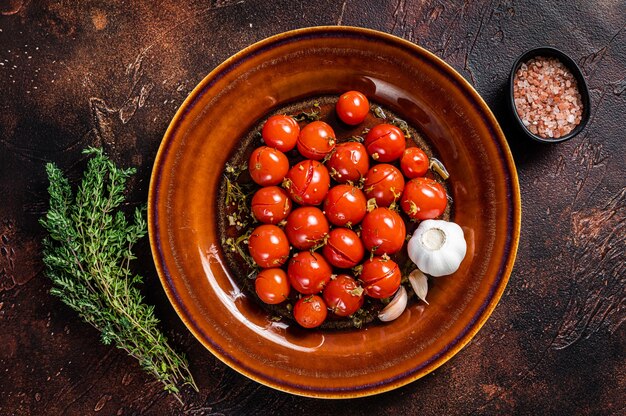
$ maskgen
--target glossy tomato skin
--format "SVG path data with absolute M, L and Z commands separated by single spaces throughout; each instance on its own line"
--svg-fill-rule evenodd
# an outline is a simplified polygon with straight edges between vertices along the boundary
M 401 196 L 405 186 L 405 181 L 401 172 L 395 167 L 389 164 L 378 164 L 369 169 L 366 175 L 363 189 L 367 199 L 375 198 L 378 207 L 388 207 L 397 199 Z
M 369 168 L 369 157 L 363 144 L 356 142 L 344 142 L 336 145 L 335 149 L 326 164 L 333 179 L 339 183 L 345 183 L 349 181 L 356 182 L 361 178 L 365 176 Z
M 254 182 L 262 186 L 268 186 L 280 184 L 283 180 L 289 169 L 289 163 L 287 158 L 281 151 L 265 146 L 261 146 L 253 151 L 249 159 L 248 166 L 250 175 Z
M 305 126 L 301 131 L 297 141 L 297 147 L 300 154 L 306 158 L 314 160 L 321 160 L 334 149 L 336 142 L 335 134 L 331 126 L 322 121 L 313 121 Z
M 305 160 L 290 168 L 285 178 L 289 180 L 284 185 L 293 201 L 302 205 L 319 205 L 324 199 L 328 191 L 330 184 L 330 177 L 325 166 L 319 162 L 314 160 Z
M 253 230 L 249 239 L 248 247 L 250 254 L 255 262 L 262 268 L 273 268 L 284 264 L 288 257 L 289 253 L 289 244 L 285 233 L 277 225 L 263 224 Z
M 348 91 L 340 96 L 336 105 L 336 112 L 339 118 L 345 123 L 349 125 L 357 125 L 364 121 L 369 111 L 369 102 L 365 95 L 357 91 Z
M 313 207 L 301 207 L 294 210 L 287 218 L 287 222 L 285 226 L 285 232 L 290 243 L 296 248 L 300 250 L 307 250 L 322 242 L 324 238 L 329 232 L 329 224 L 324 214 L 319 208 Z
M 294 306 L 293 313 L 295 319 L 298 324 L 305 328 L 314 328 L 320 326 L 325 320 L 328 314 L 327 307 L 323 299 L 319 296 L 315 295 L 310 296 L 299 299 Z
M 401 273 L 397 264 L 391 259 L 380 257 L 374 257 L 363 262 L 363 268 L 360 277 L 366 294 L 372 298 L 381 299 L 387 298 L 393 295 L 399 287 L 401 282 Z
M 361 190 L 354 186 L 345 184 L 341 184 L 331 188 L 328 193 L 324 201 L 323 207 L 324 213 L 328 219 L 333 225 L 340 226 L 352 226 L 361 222 L 366 213 L 366 200 L 365 196 Z
M 335 228 L 330 232 L 325 246 L 323 247 L 322 252 L 327 261 L 332 265 L 339 268 L 352 268 L 361 262 L 365 254 L 365 249 L 361 240 L 355 232 L 346 228 Z
M 288 264 L 288 278 L 292 287 L 300 293 L 307 295 L 319 293 L 331 279 L 332 271 L 331 267 L 321 254 L 317 253 L 312 253 L 308 251 L 302 251 L 293 255 Z
M 364 304 L 364 297 L 362 288 L 360 288 L 356 280 L 350 276 L 345 274 L 339 274 L 324 287 L 323 296 L 327 306 L 335 315 L 345 317 L 354 314 Z
M 262 136 L 264 141 L 267 146 L 275 148 L 282 152 L 287 152 L 293 149 L 296 145 L 297 140 L 300 133 L 300 128 L 295 119 L 287 115 L 274 115 L 267 119 L 262 129 Z
M 444 211 L 447 205 L 447 195 L 444 187 L 433 179 L 426 177 L 419 177 L 411 180 L 407 183 L 401 199 L 401 206 L 403 210 L 409 217 L 419 220 L 433 219 L 441 215 Z
M 365 138 L 365 146 L 368 152 L 373 159 L 379 162 L 391 162 L 401 157 L 406 147 L 406 142 L 404 134 L 398 127 L 388 124 L 381 124 L 373 127 L 367 134 Z
M 423 176 L 427 173 L 429 166 L 429 161 L 428 157 L 424 151 L 417 147 L 409 147 L 404 151 L 400 161 L 400 166 L 404 176 L 410 179 Z
M 396 211 L 386 208 L 377 208 L 366 214 L 362 223 L 361 238 L 366 249 L 371 251 L 377 255 L 388 254 L 390 255 L 400 251 L 404 243 L 406 235 L 406 229 L 405 224 L 401 217 Z
M 278 304 L 284 301 L 288 298 L 290 290 L 290 286 L 287 275 L 284 270 L 277 268 L 271 268 L 269 269 L 265 269 L 259 272 L 255 280 L 255 290 L 260 299 L 265 303 L 270 304 Z
M 288 216 L 292 208 L 292 202 L 285 190 L 277 186 L 261 187 L 254 195 L 251 202 L 252 212 L 257 220 L 263 223 L 270 224 L 277 224 Z

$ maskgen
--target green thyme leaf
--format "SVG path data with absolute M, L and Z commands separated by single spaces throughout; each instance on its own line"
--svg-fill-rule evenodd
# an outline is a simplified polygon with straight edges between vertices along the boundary
M 145 207 L 136 209 L 130 222 L 118 208 L 125 200 L 124 194 L 127 179 L 135 173 L 135 169 L 120 169 L 98 148 L 87 148 L 84 153 L 93 156 L 89 161 L 81 183 L 74 197 L 68 180 L 57 166 L 48 162 L 46 169 L 49 181 L 50 207 L 46 215 L 39 221 L 48 233 L 43 242 L 43 258 L 47 275 L 53 282 L 51 293 L 77 312 L 82 319 L 100 331 L 102 342 L 107 345 L 114 344 L 138 360 L 142 368 L 163 383 L 165 390 L 173 394 L 182 402 L 178 394 L 180 385 L 189 385 L 197 391 L 197 387 L 189 370 L 186 359 L 171 348 L 162 332 L 158 328 L 159 322 L 154 313 L 154 307 L 146 304 L 137 286 L 144 280 L 141 276 L 132 274 L 129 265 L 135 257 L 132 251 L 133 245 L 147 233 L 147 227 L 144 217 Z
M 381 107 L 377 106 L 372 106 L 371 110 L 377 118 L 384 119 L 388 118 L 387 117 L 387 116 Z
M 299 122 L 309 121 L 308 122 L 316 121 L 320 119 L 320 104 L 317 102 L 313 102 L 313 108 L 309 112 L 303 111 L 297 114 L 290 116 Z

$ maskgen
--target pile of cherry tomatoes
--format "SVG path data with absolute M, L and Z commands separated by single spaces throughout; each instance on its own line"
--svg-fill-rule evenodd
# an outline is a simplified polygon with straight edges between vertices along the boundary
M 390 257 L 402 249 L 406 235 L 405 221 L 399 212 L 398 205 L 409 219 L 420 220 L 435 218 L 442 214 L 447 204 L 446 192 L 442 185 L 425 175 L 430 167 L 427 155 L 417 147 L 406 147 L 406 139 L 402 130 L 392 124 L 379 124 L 368 130 L 363 143 L 355 141 L 339 142 L 331 126 L 322 121 L 313 121 L 300 128 L 298 122 L 288 115 L 274 115 L 267 120 L 261 130 L 265 145 L 255 149 L 250 156 L 248 167 L 252 180 L 261 187 L 253 196 L 250 210 L 261 224 L 252 231 L 248 241 L 249 254 L 261 269 L 255 280 L 256 293 L 264 303 L 277 304 L 286 301 L 294 289 L 299 293 L 293 309 L 293 317 L 303 327 L 312 328 L 323 324 L 329 312 L 341 317 L 351 316 L 363 306 L 365 296 L 376 299 L 390 298 L 398 289 L 401 281 L 400 267 Z M 370 110 L 368 99 L 361 92 L 349 91 L 341 96 L 336 105 L 337 116 L 345 123 L 354 126 L 363 122 Z M 291 166 L 285 153 L 295 148 L 304 159 Z M 360 274 L 355 278 L 354 269 L 360 269 Z

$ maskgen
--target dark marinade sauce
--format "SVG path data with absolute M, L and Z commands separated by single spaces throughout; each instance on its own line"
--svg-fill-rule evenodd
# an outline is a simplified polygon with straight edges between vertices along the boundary
M 275 114 L 287 114 L 304 119 L 299 123 L 301 128 L 313 120 L 312 115 L 326 122 L 334 129 L 339 143 L 357 136 L 365 137 L 364 131 L 378 124 L 387 123 L 399 125 L 403 120 L 392 112 L 374 103 L 371 104 L 372 110 L 364 122 L 356 126 L 349 126 L 341 122 L 336 115 L 334 109 L 338 96 L 321 96 L 278 108 L 259 121 L 244 137 L 240 138 L 240 146 L 236 147 L 227 164 L 234 169 L 225 169 L 222 177 L 216 202 L 218 215 L 218 231 L 224 255 L 229 271 L 244 293 L 266 311 L 273 320 L 296 323 L 291 312 L 298 295 L 293 289 L 288 300 L 278 305 L 268 305 L 261 301 L 255 293 L 254 281 L 257 271 L 249 265 L 232 244 L 226 244 L 227 239 L 233 242 L 260 224 L 247 215 L 243 222 L 243 227 L 234 221 L 232 215 L 240 208 L 237 202 L 228 201 L 228 182 L 238 185 L 245 195 L 245 203 L 249 209 L 252 194 L 261 187 L 252 181 L 247 171 L 240 168 L 246 166 L 250 155 L 255 148 L 264 145 L 260 133 L 266 119 Z M 351 317 L 338 317 L 329 312 L 327 319 L 319 328 L 324 329 L 349 329 L 377 322 L 376 317 L 379 311 L 385 306 L 382 301 L 365 296 L 364 306 Z M 411 135 L 407 139 L 407 147 L 418 146 L 430 157 L 438 157 L 433 148 L 418 130 L 405 123 L 400 127 Z M 408 272 L 415 267 L 408 258 L 405 245 L 402 250 L 390 257 L 399 265 L 402 272 L 402 282 L 405 286 L 410 298 L 416 297 L 407 281 Z M 448 184 L 438 176 L 429 171 L 430 175 L 444 186 L 449 197 L 448 205 L 441 218 L 449 221 L 453 207 Z M 304 159 L 295 148 L 286 154 L 291 166 Z M 400 210 L 401 215 L 407 226 L 407 236 L 411 235 L 419 223 L 409 221 L 408 217 Z M 247 243 L 240 241 L 239 246 L 244 253 L 248 254 Z M 399 168 L 399 160 L 390 163 Z M 286 271 L 288 261 L 281 267 Z M 338 184 L 331 179 L 331 187 Z M 350 269 L 345 273 L 355 276 Z M 292 210 L 298 207 L 294 202 Z M 370 168 L 373 163 L 370 157 Z M 316 251 L 321 254 L 321 248 Z

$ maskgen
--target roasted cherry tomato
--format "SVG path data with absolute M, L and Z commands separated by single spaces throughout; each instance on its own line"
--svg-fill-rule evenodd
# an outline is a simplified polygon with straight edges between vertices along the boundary
M 283 180 L 289 169 L 289 163 L 287 158 L 281 151 L 265 146 L 261 146 L 253 151 L 249 159 L 248 169 L 253 181 L 262 186 L 267 186 L 280 184 Z
M 357 125 L 364 121 L 369 111 L 369 102 L 365 95 L 357 91 L 348 91 L 340 96 L 336 105 L 336 112 L 339 118 L 345 123 L 349 125 Z
M 305 126 L 301 131 L 297 141 L 297 147 L 300 154 L 306 158 L 316 160 L 321 160 L 334 149 L 336 141 L 335 134 L 331 126 L 322 121 L 313 121 Z
M 362 191 L 356 187 L 351 185 L 344 184 L 333 187 L 329 190 L 323 205 L 324 212 L 329 221 L 333 224 L 339 226 L 352 226 L 361 222 L 366 213 L 366 199 Z
M 290 285 L 286 274 L 284 270 L 277 268 L 273 268 L 269 269 L 265 269 L 259 272 L 255 280 L 255 290 L 260 299 L 267 304 L 279 304 L 288 298 L 290 290 Z
M 446 192 L 443 186 L 434 180 L 426 177 L 411 179 L 406 185 L 401 200 L 401 206 L 404 212 L 410 217 L 418 220 L 433 219 L 441 215 L 444 211 L 447 205 L 447 197 Z
M 350 268 L 359 264 L 365 254 L 365 250 L 362 242 L 358 235 L 352 230 L 344 228 L 334 228 L 329 234 L 327 241 L 322 250 L 323 255 L 330 264 L 339 268 Z
M 406 142 L 404 134 L 398 127 L 388 124 L 381 124 L 373 127 L 366 135 L 364 143 L 368 153 L 373 159 L 379 162 L 388 162 L 393 161 L 401 157 L 406 147 Z
M 332 178 L 339 183 L 345 183 L 348 181 L 356 182 L 367 173 L 369 166 L 369 157 L 365 148 L 361 143 L 355 142 L 344 142 L 336 145 L 334 151 L 326 164 Z
M 387 208 L 376 208 L 367 214 L 362 222 L 361 238 L 366 249 L 372 251 L 375 255 L 389 254 L 393 254 L 401 250 L 405 240 L 406 232 L 405 224 L 400 215 L 396 212 Z
M 409 179 L 424 176 L 428 170 L 429 166 L 429 161 L 428 157 L 424 152 L 424 151 L 417 147 L 408 147 L 403 153 L 400 162 L 400 166 L 403 173 Z
M 288 216 L 291 211 L 292 203 L 286 191 L 277 186 L 270 186 L 259 189 L 254 195 L 252 199 L 251 206 L 252 211 L 256 219 L 261 222 L 271 224 L 277 224 Z
M 387 164 L 378 164 L 369 169 L 366 175 L 363 189 L 367 199 L 375 198 L 378 207 L 389 207 L 395 200 L 400 198 L 404 189 L 405 183 L 402 173 L 394 166 Z
M 363 289 L 358 284 L 355 279 L 348 275 L 340 274 L 329 282 L 324 289 L 323 293 L 323 297 L 328 307 L 335 315 L 344 317 L 349 316 L 356 312 L 364 303 Z
M 297 140 L 300 133 L 300 128 L 297 122 L 292 117 L 285 115 L 275 115 L 268 118 L 262 129 L 262 136 L 264 141 L 267 146 L 275 148 L 283 152 L 291 151 L 296 145 Z
M 330 179 L 327 168 L 319 162 L 312 160 L 304 160 L 291 168 L 286 175 L 287 180 L 284 185 L 293 201 L 302 205 L 318 205 L 323 201 L 328 191 L 330 183 Z
M 288 277 L 292 287 L 302 294 L 312 294 L 319 293 L 331 279 L 332 271 L 331 267 L 321 254 L 317 253 L 312 253 L 308 251 L 302 251 L 293 255 L 288 264 Z
M 298 324 L 305 328 L 314 328 L 320 326 L 325 321 L 328 312 L 327 307 L 323 299 L 319 296 L 315 295 L 304 297 L 298 300 L 294 306 L 293 313 L 295 319 Z
M 321 210 L 315 207 L 302 207 L 294 210 L 287 218 L 287 223 L 285 227 L 285 232 L 290 243 L 296 248 L 300 250 L 306 250 L 311 248 L 323 241 L 329 231 L 329 223 Z
M 285 263 L 289 255 L 289 243 L 285 234 L 278 226 L 274 225 L 264 224 L 253 230 L 249 239 L 248 247 L 251 256 L 258 265 L 263 268 L 270 268 L 277 267 Z
M 392 260 L 388 258 L 378 257 L 374 257 L 365 261 L 361 272 L 360 279 L 363 283 L 363 286 L 367 295 L 373 298 L 381 299 L 390 297 L 396 292 L 400 285 L 401 281 L 401 273 L 397 264 Z

